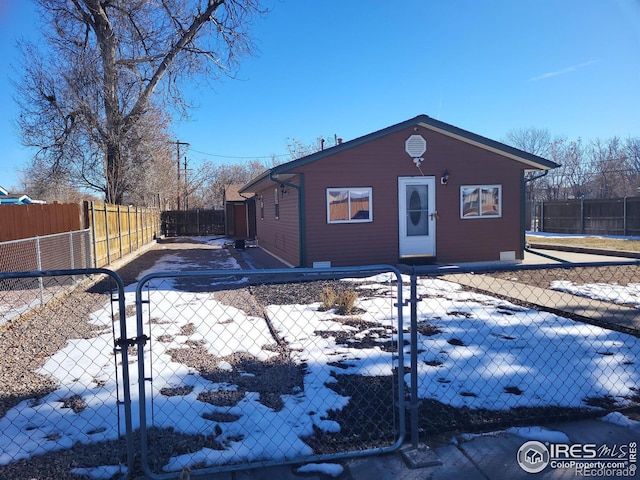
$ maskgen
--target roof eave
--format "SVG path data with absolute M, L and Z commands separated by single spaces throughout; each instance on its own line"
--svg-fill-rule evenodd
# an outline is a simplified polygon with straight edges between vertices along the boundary
M 470 132 L 440 121 L 423 114 L 405 121 L 309 155 L 277 166 L 267 170 L 243 186 L 239 191 L 240 193 L 256 191 L 255 187 L 265 180 L 270 180 L 275 175 L 282 173 L 289 173 L 298 168 L 307 164 L 366 143 L 371 141 L 416 125 L 434 131 L 517 161 L 525 165 L 526 170 L 549 170 L 561 166 L 554 162 L 507 145 Z

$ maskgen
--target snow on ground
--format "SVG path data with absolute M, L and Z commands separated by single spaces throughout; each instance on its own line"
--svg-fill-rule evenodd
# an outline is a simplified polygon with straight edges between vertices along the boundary
M 318 312 L 318 304 L 273 306 L 266 307 L 275 329 L 287 342 L 297 363 L 307 363 L 303 389 L 281 397 L 284 405 L 278 412 L 262 404 L 257 392 L 249 392 L 233 407 L 217 407 L 197 399 L 201 392 L 216 390 L 235 390 L 236 384 L 217 384 L 202 377 L 196 369 L 172 360 L 168 351 L 187 347 L 187 342 L 195 342 L 218 358 L 242 351 L 264 361 L 276 353 L 261 348 L 274 342 L 264 320 L 218 302 L 211 293 L 178 292 L 173 281 L 155 280 L 143 318 L 153 317 L 153 327 L 144 326 L 153 348 L 153 385 L 147 387 L 147 401 L 153 397 L 153 425 L 190 434 L 210 434 L 214 424 L 202 416 L 213 411 L 237 416 L 238 420 L 226 422 L 217 440 L 229 447 L 225 450 L 205 449 L 171 458 L 164 471 L 177 471 L 190 466 L 300 457 L 314 453 L 302 439 L 318 429 L 330 432 L 340 431 L 340 424 L 328 419 L 329 411 L 344 408 L 350 400 L 329 388 L 334 374 L 391 375 L 393 355 L 376 346 L 366 349 L 336 343 L 335 337 L 316 333 L 345 327 L 335 320 L 333 312 Z M 640 382 L 637 363 L 640 358 L 640 341 L 634 337 L 575 322 L 556 315 L 523 308 L 489 296 L 467 292 L 455 283 L 425 278 L 419 280 L 418 326 L 430 326 L 419 334 L 419 395 L 456 407 L 483 408 L 497 410 L 531 406 L 585 407 L 585 398 L 609 396 L 623 404 Z M 58 379 L 59 388 L 42 399 L 22 401 L 0 420 L 0 464 L 72 446 L 75 442 L 90 443 L 118 438 L 117 393 L 109 308 L 95 313 L 90 321 L 104 328 L 96 338 L 72 340 L 46 362 L 40 372 Z M 375 334 L 382 341 L 397 338 L 393 288 L 385 275 L 367 279 L 377 283 L 365 287 L 376 293 L 359 299 L 358 306 L 366 311 L 359 318 L 371 322 L 373 328 L 357 335 Z M 134 428 L 139 428 L 138 370 L 133 363 L 130 370 Z M 190 269 L 175 255 L 167 255 L 151 271 Z M 80 396 L 87 408 L 77 413 L 62 406 L 62 401 L 74 395 Z M 161 388 L 191 387 L 187 395 L 171 396 L 161 395 Z M 135 335 L 136 317 L 127 317 L 128 336 Z M 135 305 L 134 290 L 127 288 L 126 305 Z M 113 470 L 108 466 L 90 470 L 97 477 Z M 220 268 L 238 268 L 230 258 Z M 409 365 L 409 347 L 404 347 L 405 365 Z M 144 349 L 145 366 L 151 359 L 148 348 Z M 219 370 L 230 369 L 228 362 L 219 362 Z M 408 306 L 402 315 L 409 325 Z M 408 299 L 408 281 L 402 295 Z
M 550 287 L 552 289 L 562 291 L 598 300 L 627 305 L 632 305 L 636 308 L 640 308 L 640 284 L 629 284 L 625 286 L 614 284 L 607 284 L 601 283 L 577 285 L 569 281 L 552 281 Z
M 419 320 L 428 320 L 430 325 L 441 330 L 441 334 L 419 338 L 421 352 L 419 356 L 419 393 L 422 398 L 432 398 L 455 407 L 485 408 L 497 410 L 518 407 L 548 406 L 585 407 L 584 398 L 609 395 L 624 404 L 627 397 L 634 395 L 640 375 L 637 371 L 637 362 L 640 355 L 640 340 L 634 337 L 595 326 L 580 323 L 549 313 L 524 308 L 488 296 L 464 292 L 460 286 L 439 280 L 421 279 L 417 294 L 431 296 L 433 300 L 418 302 Z

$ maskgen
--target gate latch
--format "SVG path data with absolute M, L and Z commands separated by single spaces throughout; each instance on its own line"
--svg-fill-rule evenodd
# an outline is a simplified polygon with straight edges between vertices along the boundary
M 140 346 L 144 346 L 149 339 L 149 337 L 145 335 L 141 335 L 133 338 L 120 338 L 115 341 L 115 345 L 120 348 L 127 347 Z

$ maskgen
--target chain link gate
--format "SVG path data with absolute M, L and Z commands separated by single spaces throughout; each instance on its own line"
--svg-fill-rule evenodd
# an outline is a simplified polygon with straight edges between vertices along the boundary
M 68 474 L 126 476 L 132 471 L 133 443 L 128 367 L 129 363 L 126 345 L 125 297 L 122 279 L 107 269 L 83 269 L 0 273 L 0 360 L 2 367 L 0 378 L 0 478 L 22 479 L 43 478 L 69 478 Z
M 337 459 L 395 450 L 403 441 L 405 431 L 404 408 L 403 354 L 402 281 L 399 272 L 390 266 L 343 269 L 308 269 L 256 271 L 199 271 L 150 274 L 139 281 L 136 292 L 137 335 L 147 343 L 137 350 L 140 385 L 139 389 L 142 469 L 151 478 L 175 478 L 186 471 L 201 474 L 283 464 Z

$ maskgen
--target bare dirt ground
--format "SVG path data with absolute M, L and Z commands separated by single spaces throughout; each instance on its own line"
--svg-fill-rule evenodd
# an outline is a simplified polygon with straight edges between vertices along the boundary
M 559 268 L 528 270 L 510 271 L 491 273 L 492 276 L 542 288 L 549 288 L 552 281 L 569 281 L 577 285 L 598 283 L 615 284 L 624 286 L 632 284 L 640 283 L 640 265 L 626 265 L 624 266 L 590 267 L 568 267 Z

